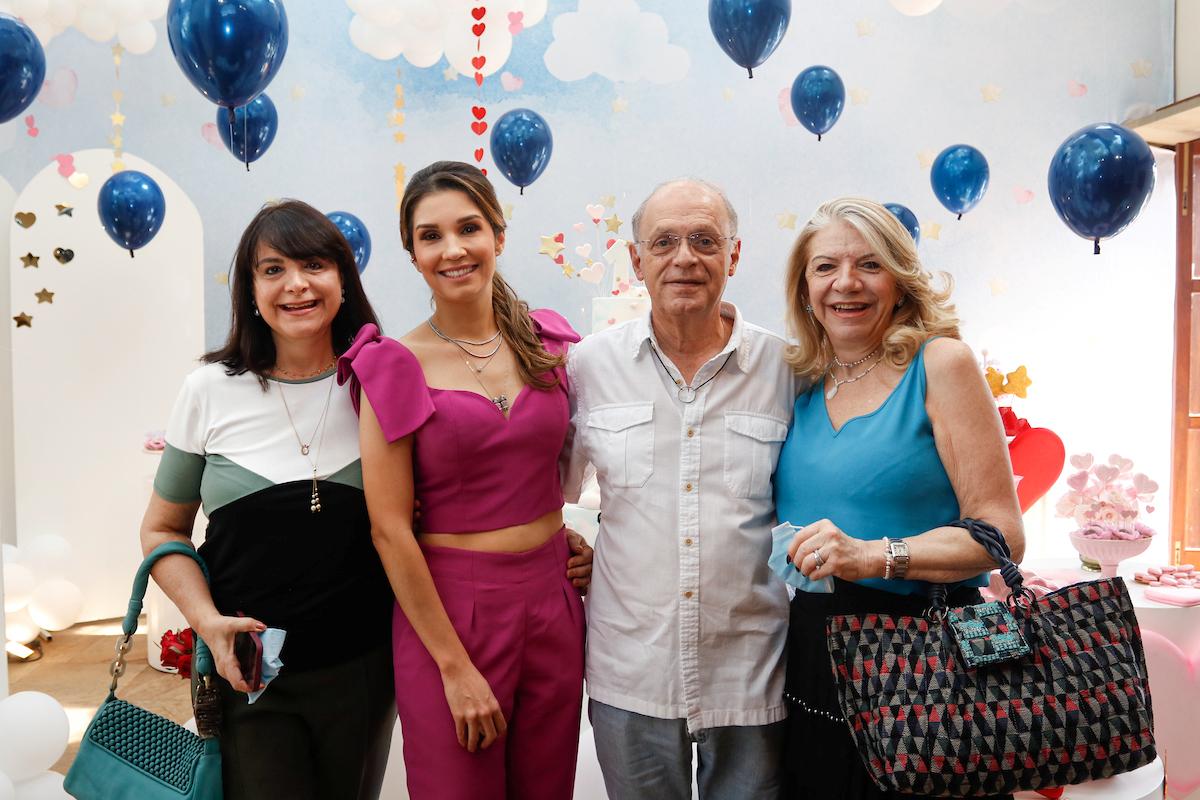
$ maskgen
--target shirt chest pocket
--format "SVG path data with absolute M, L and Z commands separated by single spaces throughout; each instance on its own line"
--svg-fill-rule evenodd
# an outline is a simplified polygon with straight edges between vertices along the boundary
M 652 474 L 654 438 L 653 419 L 654 407 L 652 402 L 598 406 L 590 410 L 587 421 L 588 435 L 592 440 L 590 449 L 598 473 L 614 487 L 635 488 L 644 486 Z
M 787 424 L 782 420 L 766 415 L 744 412 L 726 412 L 725 417 L 725 478 L 728 489 L 735 497 L 757 499 L 770 497 L 772 492 L 771 480 L 782 444 L 787 434 Z

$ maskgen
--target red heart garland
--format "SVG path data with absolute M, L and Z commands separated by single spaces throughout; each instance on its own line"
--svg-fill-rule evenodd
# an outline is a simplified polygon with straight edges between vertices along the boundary
M 554 258 L 554 263 L 561 266 L 564 262 L 564 257 L 560 254 Z
M 481 162 L 483 158 L 484 154 L 484 148 L 477 148 L 474 152 L 474 157 L 477 162 Z
M 481 70 L 486 63 L 486 56 L 481 55 L 472 58 L 471 63 L 475 70 Z
M 485 16 L 486 12 L 486 7 L 482 6 L 473 8 L 471 12 L 473 18 L 477 21 L 481 20 Z
M 488 127 L 488 123 L 481 121 L 471 123 L 471 130 L 477 135 L 482 136 Z
M 485 107 L 477 106 L 473 106 L 471 110 L 473 115 L 477 120 L 481 120 L 485 117 L 487 112 Z
M 486 168 L 482 168 L 481 170 L 482 174 L 486 177 L 488 173 L 487 169 Z
M 1049 491 L 1060 476 L 1066 459 L 1065 447 L 1057 434 L 1046 428 L 1030 428 L 1019 433 L 1009 445 L 1010 457 L 1014 474 L 1022 477 L 1016 489 L 1022 514 Z
M 563 243 L 565 238 L 564 233 L 561 232 L 555 235 L 554 240 L 557 243 Z
M 486 29 L 486 25 L 483 23 L 478 23 L 472 26 L 472 33 L 477 37 L 481 37 Z
M 483 81 L 484 77 L 481 72 L 475 72 L 474 77 L 475 82 L 478 86 L 482 86 Z
M 607 249 L 611 248 L 616 241 L 614 238 L 609 238 L 606 242 L 606 249 Z

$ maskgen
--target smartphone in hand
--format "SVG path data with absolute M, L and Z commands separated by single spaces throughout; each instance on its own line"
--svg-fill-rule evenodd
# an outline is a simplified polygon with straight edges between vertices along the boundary
M 243 678 L 253 691 L 257 689 L 262 685 L 262 661 L 263 649 L 261 639 L 255 631 L 236 633 L 234 641 L 234 654 Z

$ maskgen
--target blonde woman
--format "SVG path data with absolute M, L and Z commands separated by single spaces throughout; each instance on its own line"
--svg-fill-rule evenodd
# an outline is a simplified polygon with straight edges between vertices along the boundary
M 828 615 L 865 613 L 920 614 L 927 606 L 928 582 L 958 584 L 949 597 L 950 606 L 980 602 L 979 591 L 995 562 L 961 529 L 946 524 L 967 517 L 988 521 L 1003 532 L 1017 562 L 1024 551 L 1024 534 L 1000 418 L 971 350 L 961 341 L 948 287 L 939 291 L 919 261 L 911 235 L 884 206 L 866 199 L 845 197 L 822 204 L 801 231 L 788 261 L 789 328 L 796 341 L 787 356 L 798 377 L 814 384 L 795 401 L 793 421 L 774 478 L 778 519 L 800 527 L 788 551 L 793 566 L 811 579 L 834 578 L 832 594 L 797 592 L 791 607 L 786 694 L 790 707 L 786 762 L 792 788 L 788 796 L 859 799 L 886 797 L 868 777 L 840 712 L 825 642 L 825 620 Z

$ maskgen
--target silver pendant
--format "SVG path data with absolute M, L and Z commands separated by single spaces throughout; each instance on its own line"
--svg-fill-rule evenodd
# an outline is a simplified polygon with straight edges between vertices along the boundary
M 507 413 L 509 409 L 509 402 L 507 396 L 502 394 L 491 399 L 491 402 L 503 413 Z
M 685 404 L 690 404 L 696 400 L 696 390 L 690 386 L 682 386 L 677 390 L 677 395 L 680 401 Z
M 315 514 L 320 512 L 322 508 L 320 500 L 316 478 L 314 476 L 312 492 L 310 500 L 310 512 Z
M 306 444 L 301 444 L 300 448 L 302 455 L 307 456 L 310 450 L 310 445 Z
M 833 399 L 838 392 L 839 387 L 835 382 L 835 385 L 826 392 L 825 395 L 826 399 Z

